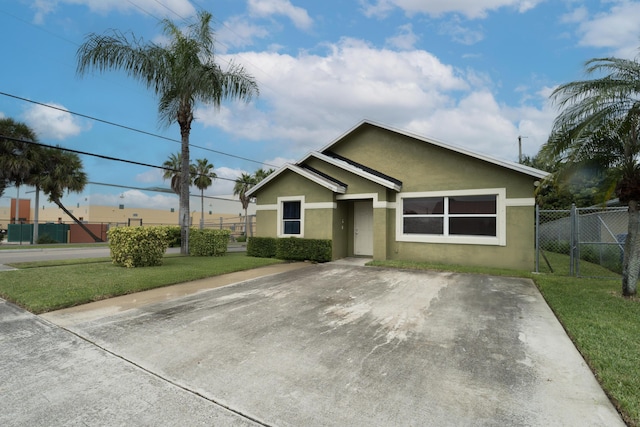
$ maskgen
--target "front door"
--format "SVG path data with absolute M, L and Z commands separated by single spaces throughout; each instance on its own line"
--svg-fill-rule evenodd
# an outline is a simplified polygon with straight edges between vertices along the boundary
M 373 256 L 373 210 L 372 201 L 359 201 L 354 203 L 354 255 L 369 256 Z

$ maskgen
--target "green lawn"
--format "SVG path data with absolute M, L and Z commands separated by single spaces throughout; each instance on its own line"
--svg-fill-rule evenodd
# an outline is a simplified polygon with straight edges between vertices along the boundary
M 24 269 L 0 272 L 0 297 L 19 305 L 34 313 L 41 313 L 117 296 L 242 270 L 283 262 L 273 259 L 248 257 L 243 253 L 230 253 L 222 257 L 197 257 L 165 256 L 163 265 L 158 267 L 133 268 L 129 269 L 117 266 L 105 259 L 75 260 L 65 265 L 51 265 L 58 262 L 27 263 Z M 38 263 L 43 266 L 37 268 Z
M 552 253 L 545 253 L 554 270 L 552 275 L 541 258 L 541 274 L 534 274 L 527 272 L 458 266 L 396 261 L 373 261 L 368 265 L 388 266 L 400 268 L 413 268 L 524 277 L 532 278 L 546 300 L 589 365 L 604 389 L 630 426 L 640 426 L 640 299 L 626 299 L 621 297 L 621 279 L 593 279 L 568 277 L 569 263 L 569 256 Z M 611 272 L 597 265 L 587 263 L 583 261 L 581 265 L 581 273 L 585 275 L 602 276 L 610 276 Z

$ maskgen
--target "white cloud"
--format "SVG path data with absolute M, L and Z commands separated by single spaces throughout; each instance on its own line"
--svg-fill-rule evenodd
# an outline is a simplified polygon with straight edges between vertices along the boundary
M 412 50 L 419 39 L 417 35 L 413 31 L 412 24 L 406 24 L 398 27 L 398 33 L 394 36 L 387 38 L 386 43 L 389 46 L 401 50 Z
M 67 112 L 66 108 L 58 104 L 51 103 L 47 105 L 55 108 L 50 108 L 43 105 L 35 105 L 23 114 L 24 120 L 40 137 L 60 140 L 77 135 L 84 129 L 74 116 Z
M 226 104 L 217 112 L 212 107 L 197 110 L 197 119 L 206 126 L 215 126 L 235 135 L 257 141 L 271 140 L 278 147 L 294 157 L 323 145 L 357 122 L 365 118 L 391 123 L 407 123 L 414 115 L 422 115 L 453 102 L 450 93 L 467 90 L 468 84 L 460 73 L 452 67 L 444 64 L 428 52 L 420 50 L 401 52 L 377 49 L 359 40 L 345 39 L 336 44 L 328 45 L 325 56 L 301 53 L 297 57 L 271 52 L 244 52 L 236 61 L 245 63 L 250 73 L 261 76 L 261 103 L 268 103 L 268 111 L 256 109 L 254 105 Z
M 440 16 L 447 13 L 458 13 L 470 19 L 485 18 L 489 12 L 505 7 L 510 7 L 515 9 L 521 13 L 533 8 L 544 0 L 432 0 L 428 1 L 420 0 L 377 0 L 373 1 L 365 0 L 360 0 L 364 12 L 367 17 L 376 16 L 383 17 L 396 8 L 403 10 L 408 15 L 412 15 L 418 13 L 426 14 L 432 16 Z
M 155 183 L 163 180 L 163 171 L 159 169 L 154 168 L 142 173 L 135 175 L 135 182 L 148 183 Z
M 59 4 L 86 5 L 92 12 L 107 13 L 112 11 L 127 12 L 131 11 L 143 14 L 149 13 L 153 15 L 174 17 L 176 14 L 183 17 L 188 17 L 193 15 L 197 12 L 189 0 L 163 0 L 162 2 L 154 0 L 138 0 L 132 2 L 121 0 L 36 0 L 30 7 L 35 10 L 34 23 L 41 24 L 46 16 L 54 11 Z
M 499 104 L 490 90 L 495 85 L 487 75 L 471 70 L 459 70 L 442 62 L 430 53 L 422 50 L 396 51 L 375 48 L 359 40 L 343 39 L 339 43 L 328 45 L 325 55 L 301 53 L 295 56 L 270 52 L 244 52 L 238 60 L 247 59 L 249 64 L 260 69 L 261 90 L 260 109 L 253 104 L 227 103 L 217 112 L 208 107 L 197 110 L 197 119 L 206 126 L 217 127 L 233 135 L 266 144 L 276 153 L 285 153 L 288 161 L 295 161 L 311 150 L 317 150 L 334 140 L 363 119 L 369 119 L 484 153 L 512 160 L 517 159 L 517 136 L 526 132 L 528 152 L 534 154 L 547 137 L 555 112 L 546 103 L 548 93 L 519 92 L 523 105 L 514 107 Z M 266 163 L 279 165 L 275 159 Z
M 440 33 L 449 35 L 453 41 L 466 45 L 472 45 L 479 42 L 484 38 L 484 32 L 480 29 L 473 29 L 467 26 L 462 25 L 461 20 L 457 17 L 453 17 L 452 19 L 443 23 L 440 27 L 439 31 Z
M 313 21 L 310 17 L 305 9 L 295 6 L 288 0 L 249 0 L 248 3 L 249 12 L 252 16 L 263 17 L 270 17 L 274 15 L 282 15 L 290 19 L 297 28 L 307 30 L 311 28 L 313 24 Z
M 253 44 L 255 38 L 266 38 L 269 34 L 267 29 L 261 26 L 253 24 L 243 17 L 237 16 L 229 18 L 216 32 L 216 40 L 220 53 L 224 53 L 230 48 L 242 48 Z
M 640 38 L 637 29 L 637 24 L 640 20 L 640 3 L 636 2 L 624 2 L 614 4 L 608 12 L 598 14 L 587 20 L 583 19 L 578 28 L 578 33 L 581 38 L 579 43 L 582 46 L 612 49 L 614 56 L 629 58 L 635 58 L 638 54 L 638 47 L 640 44 Z M 578 16 L 586 17 L 585 12 L 579 12 Z

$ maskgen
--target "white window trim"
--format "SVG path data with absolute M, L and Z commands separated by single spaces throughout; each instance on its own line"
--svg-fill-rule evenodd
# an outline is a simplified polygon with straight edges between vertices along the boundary
M 395 209 L 395 202 L 379 201 L 378 193 L 355 193 L 353 194 L 342 194 L 336 196 L 336 200 L 372 200 L 373 208 Z
M 438 243 L 463 244 L 506 246 L 506 188 L 489 188 L 487 189 L 457 190 L 445 191 L 419 192 L 412 192 L 398 193 L 396 197 L 397 202 L 396 215 L 396 241 L 403 242 Z M 496 195 L 496 214 L 497 218 L 496 227 L 496 236 L 451 236 L 420 234 L 407 234 L 403 233 L 403 199 L 407 198 L 430 197 L 474 196 L 476 195 Z
M 285 196 L 277 198 L 277 237 L 293 237 L 304 238 L 304 227 L 305 205 L 305 195 L 299 196 Z M 283 202 L 288 202 L 291 201 L 300 201 L 300 234 L 283 234 Z

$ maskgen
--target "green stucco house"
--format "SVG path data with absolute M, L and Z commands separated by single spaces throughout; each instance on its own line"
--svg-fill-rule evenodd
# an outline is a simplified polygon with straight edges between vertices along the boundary
M 364 256 L 376 259 L 397 259 L 529 270 L 534 267 L 534 188 L 547 173 L 527 166 L 490 157 L 368 121 L 363 121 L 345 134 L 319 151 L 311 152 L 295 164 L 286 164 L 250 190 L 248 194 L 256 199 L 256 235 L 260 237 L 294 237 L 332 240 L 333 259 L 355 256 Z

